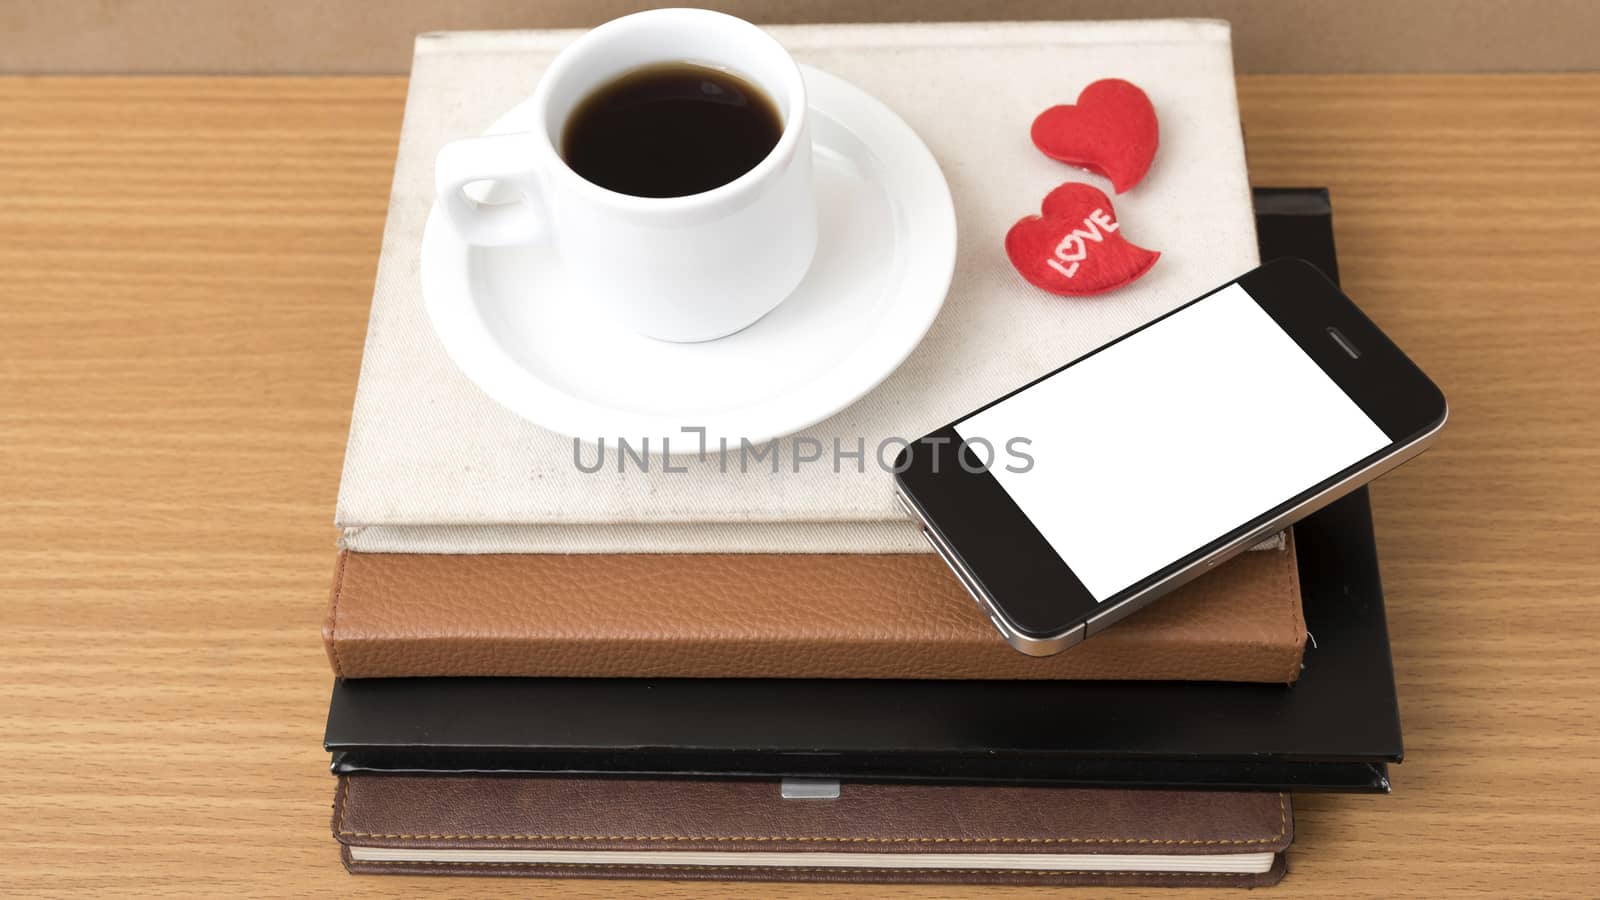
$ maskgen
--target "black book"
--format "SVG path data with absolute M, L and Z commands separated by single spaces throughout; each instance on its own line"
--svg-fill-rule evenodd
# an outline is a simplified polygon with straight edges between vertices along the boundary
M 1292 686 L 1222 683 L 817 680 L 440 678 L 342 680 L 335 684 L 325 740 L 338 773 L 566 773 L 673 776 L 745 776 L 1237 789 L 1388 791 L 1387 764 L 1402 759 L 1400 725 L 1368 495 L 1361 489 L 1295 527 L 1305 617 L 1311 637 L 1301 678 Z M 1299 255 L 1337 279 L 1328 192 L 1315 189 L 1259 189 L 1255 198 L 1262 258 Z

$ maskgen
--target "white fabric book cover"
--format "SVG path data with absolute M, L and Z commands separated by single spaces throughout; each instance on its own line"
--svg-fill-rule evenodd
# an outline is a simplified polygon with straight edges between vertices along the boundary
M 1229 26 L 1217 21 L 1157 20 L 1117 22 L 783 26 L 769 29 L 797 60 L 844 78 L 885 102 L 921 136 L 942 166 L 954 199 L 960 239 L 954 279 L 943 310 L 922 343 L 898 371 L 860 401 L 803 433 L 825 446 L 869 447 L 866 465 L 720 471 L 716 459 L 674 458 L 688 473 L 580 471 L 571 438 L 545 431 L 496 405 L 454 368 L 432 332 L 420 295 L 418 247 L 433 197 L 433 157 L 448 140 L 478 134 L 529 93 L 545 66 L 579 31 L 434 33 L 418 37 L 391 199 L 336 515 L 345 548 L 368 552 L 922 552 L 929 548 L 892 498 L 892 476 L 870 460 L 884 438 L 913 439 L 1254 267 L 1259 261 L 1234 81 Z M 1162 252 L 1160 261 L 1142 280 L 1098 298 L 1057 298 L 1028 285 L 1013 271 L 1002 248 L 1005 231 L 1062 181 L 1084 181 L 1112 194 L 1107 181 L 1046 158 L 1029 141 L 1031 119 L 1051 105 L 1072 102 L 1087 83 L 1113 77 L 1130 80 L 1150 95 L 1160 122 L 1160 147 L 1146 179 L 1114 200 L 1118 220 L 1135 243 Z

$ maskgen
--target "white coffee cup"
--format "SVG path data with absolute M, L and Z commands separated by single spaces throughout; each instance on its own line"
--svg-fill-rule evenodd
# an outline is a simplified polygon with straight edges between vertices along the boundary
M 775 39 L 749 22 L 720 13 L 695 9 L 659 9 L 618 18 L 581 36 L 553 60 L 532 95 L 536 131 L 460 140 L 443 147 L 436 160 L 436 193 L 446 217 L 464 241 L 477 245 L 555 244 L 575 291 L 572 302 L 592 303 L 621 327 L 661 340 L 687 342 L 715 339 L 746 328 L 779 305 L 798 286 L 813 258 L 817 237 L 806 93 L 799 67 Z M 690 62 L 731 71 L 766 93 L 783 117 L 783 131 L 773 150 L 753 168 L 732 181 L 702 193 L 670 198 L 647 198 L 614 192 L 588 181 L 567 166 L 558 151 L 562 130 L 575 108 L 596 89 L 639 67 L 672 62 Z M 521 196 L 502 205 L 477 203 L 463 192 L 468 184 L 491 180 Z

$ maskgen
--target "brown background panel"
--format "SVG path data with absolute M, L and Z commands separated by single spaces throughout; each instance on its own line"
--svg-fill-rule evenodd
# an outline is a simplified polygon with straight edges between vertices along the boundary
M 399 73 L 408 71 L 414 34 L 433 30 L 587 26 L 652 5 L 627 0 L 392 0 L 208 0 L 57 0 L 47 3 L 0 0 L 0 73 Z M 1543 71 L 1588 70 L 1600 67 L 1594 36 L 1600 29 L 1600 5 L 1584 0 L 1159 0 L 817 0 L 701 2 L 760 22 L 822 22 L 940 20 L 1126 18 L 1163 16 L 1224 18 L 1234 23 L 1237 63 L 1243 72 Z
M 968 898 L 967 888 L 593 882 L 529 883 L 344 877 L 329 828 L 334 783 L 319 744 L 331 681 L 318 633 L 335 552 L 331 522 L 407 86 L 398 78 L 0 79 L 0 755 L 0 896 L 318 897 L 786 898 Z M 1245 76 L 1240 92 L 1256 184 L 1331 186 L 1341 272 L 1351 296 L 1444 387 L 1454 415 L 1438 446 L 1371 488 L 1407 749 L 1392 796 L 1303 795 L 1296 799 L 1296 840 L 1284 889 L 1227 899 L 1600 895 L 1600 665 L 1596 591 L 1600 572 L 1600 317 L 1594 313 L 1600 242 L 1600 76 Z M 1017 889 L 989 893 L 998 900 L 1090 900 L 1100 893 Z

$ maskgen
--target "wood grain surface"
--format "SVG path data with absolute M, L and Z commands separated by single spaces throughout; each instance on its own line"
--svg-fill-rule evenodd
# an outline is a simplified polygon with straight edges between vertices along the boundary
M 333 783 L 319 744 L 330 680 L 318 633 L 335 549 L 331 518 L 405 90 L 404 79 L 18 79 L 0 80 L 0 891 L 21 896 L 99 892 L 151 896 L 468 894 L 583 896 L 959 896 L 963 889 L 438 880 L 346 877 L 327 829 Z M 1600 747 L 1595 601 L 1600 572 L 1600 75 L 1551 77 L 1251 77 L 1241 85 L 1254 182 L 1332 187 L 1340 258 L 1347 289 L 1446 389 L 1454 414 L 1439 447 L 1373 488 L 1408 749 L 1391 797 L 1303 796 L 1286 893 L 1328 896 L 1600 894 Z

